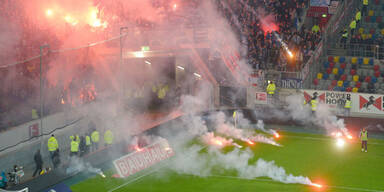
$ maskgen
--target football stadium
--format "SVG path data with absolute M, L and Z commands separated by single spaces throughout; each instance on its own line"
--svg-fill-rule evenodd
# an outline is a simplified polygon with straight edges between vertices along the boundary
M 250 191 L 293 192 L 384 192 L 384 67 L 384 1 L 375 0 L 81 0 L 0 0 L 0 97 L 0 192 L 177 192 L 181 191 L 226 192 Z

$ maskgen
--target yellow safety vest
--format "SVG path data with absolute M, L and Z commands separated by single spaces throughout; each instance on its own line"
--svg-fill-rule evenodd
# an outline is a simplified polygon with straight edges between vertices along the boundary
M 317 101 L 314 99 L 311 100 L 311 105 L 312 111 L 316 111 L 317 107 Z
M 92 132 L 91 136 L 92 142 L 97 143 L 99 142 L 99 132 L 97 131 L 93 131 L 95 132 Z
M 56 151 L 58 148 L 58 143 L 55 137 L 50 137 L 48 141 L 48 150 L 51 151 Z
M 361 11 L 359 11 L 357 12 L 355 17 L 356 21 L 360 21 L 361 19 Z
M 348 36 L 348 32 L 344 32 L 342 35 L 342 37 L 347 38 Z
M 86 143 L 87 146 L 91 145 L 91 140 L 89 136 L 87 136 L 85 137 Z
M 79 150 L 79 143 L 76 141 L 72 140 L 70 146 L 71 144 L 71 148 L 70 151 L 73 152 L 78 152 Z
M 318 25 L 314 25 L 312 28 L 312 32 L 313 32 L 317 33 L 320 29 Z
M 368 2 L 368 0 L 363 0 L 363 5 L 368 5 L 369 0 Z
M 38 116 L 37 111 L 36 109 L 32 109 L 32 119 L 34 120 L 39 118 L 39 114 Z
M 236 111 L 234 111 L 233 113 L 233 117 L 235 120 L 236 116 Z
M 76 143 L 77 141 L 80 145 L 80 140 L 79 135 L 76 135 Z
M 351 101 L 350 100 L 346 100 L 345 105 L 344 107 L 347 108 L 351 108 Z
M 365 132 L 361 132 L 361 140 L 363 141 L 367 141 L 368 139 L 368 135 L 366 130 Z
M 113 140 L 113 133 L 109 130 L 107 130 L 104 135 L 104 140 L 106 144 L 112 144 Z
M 349 24 L 350 29 L 355 29 L 356 27 L 356 20 L 353 20 L 350 24 L 350 26 Z
M 271 95 L 273 95 L 275 92 L 276 87 L 274 83 L 270 83 L 272 84 L 268 84 L 267 89 L 267 93 Z

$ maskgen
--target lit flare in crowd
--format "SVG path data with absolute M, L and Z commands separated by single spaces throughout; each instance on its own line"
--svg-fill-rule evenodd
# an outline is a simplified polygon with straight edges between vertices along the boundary
M 47 17 L 51 17 L 53 14 L 53 10 L 51 9 L 47 9 L 45 13 Z
M 144 149 L 142 149 L 137 145 L 134 147 L 137 152 L 139 152 L 143 150 Z

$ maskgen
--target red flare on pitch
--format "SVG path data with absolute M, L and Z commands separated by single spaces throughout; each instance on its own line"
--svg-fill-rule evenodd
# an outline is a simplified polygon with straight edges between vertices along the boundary
M 349 139 L 353 139 L 354 138 L 350 135 L 347 135 L 348 140 Z
M 255 145 L 253 144 L 255 143 L 249 140 L 246 142 L 251 145 Z
M 322 188 L 322 185 L 314 183 L 313 183 L 310 185 L 317 187 L 318 188 Z
M 140 147 L 136 145 L 134 148 L 135 148 L 135 150 L 139 152 L 143 150 L 144 149 L 138 148 Z
M 281 137 L 280 136 L 277 132 L 275 134 L 274 132 L 274 137 L 277 138 Z

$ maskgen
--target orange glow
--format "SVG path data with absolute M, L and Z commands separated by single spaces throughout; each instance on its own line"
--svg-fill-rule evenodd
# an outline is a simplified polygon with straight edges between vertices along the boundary
M 173 5 L 173 10 L 176 10 L 177 8 L 177 4 L 175 2 Z
M 247 142 L 249 143 L 247 144 L 254 145 L 254 142 L 253 142 L 249 140 Z
M 143 150 L 144 149 L 139 148 L 139 146 L 137 145 L 134 147 L 137 152 L 139 152 Z
M 322 188 L 323 186 L 319 184 L 313 183 L 312 182 L 312 186 L 314 186 L 318 188 Z
M 275 138 L 280 138 L 280 135 L 276 132 L 274 135 Z
M 99 27 L 106 28 L 107 26 L 107 22 L 102 22 L 98 17 L 99 11 L 97 7 L 90 7 L 89 10 L 87 21 L 88 24 L 93 27 Z
M 65 104 L 65 102 L 63 98 L 61 98 L 61 104 Z
M 217 140 L 215 140 L 215 143 L 218 145 L 222 146 L 223 144 L 221 141 Z
M 350 135 L 347 135 L 347 138 L 351 140 L 352 139 L 354 138 Z

